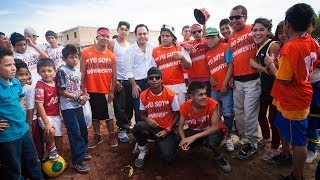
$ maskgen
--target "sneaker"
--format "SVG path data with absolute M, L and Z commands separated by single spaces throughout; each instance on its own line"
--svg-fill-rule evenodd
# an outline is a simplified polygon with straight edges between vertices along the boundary
M 132 152 L 134 154 L 139 154 L 140 152 L 138 148 L 138 143 L 135 143 L 135 146 Z
M 84 158 L 85 161 L 89 160 L 93 157 L 88 153 L 85 153 Z
M 118 146 L 118 142 L 114 132 L 111 132 L 109 136 L 109 144 L 111 147 L 115 147 Z
M 288 156 L 284 155 L 286 154 L 281 153 L 280 154 L 273 156 L 271 159 L 267 160 L 268 163 L 273 165 L 284 166 L 291 166 L 293 163 L 293 159 L 291 154 Z
M 78 172 L 82 174 L 88 173 L 90 171 L 90 167 L 83 162 L 79 164 L 75 164 L 74 167 L 77 171 Z
M 57 161 L 59 157 L 58 153 L 56 148 L 55 148 L 49 152 L 49 160 L 52 161 Z
M 232 141 L 230 137 L 229 139 L 226 139 L 226 144 L 225 144 L 226 146 L 226 150 L 230 152 L 234 151 L 234 146 Z
M 240 139 L 235 143 L 234 148 L 236 149 L 240 149 L 244 148 L 248 143 L 249 145 L 249 140 L 246 138 L 242 138 Z
M 231 167 L 230 165 L 226 160 L 223 155 L 223 154 L 220 155 L 214 158 L 216 162 L 222 170 L 226 173 L 230 173 L 231 171 Z
M 236 153 L 236 157 L 242 160 L 243 160 L 247 159 L 251 157 L 258 152 L 257 148 L 253 147 L 253 146 L 249 144 Z
M 146 147 L 144 150 L 140 150 L 139 154 L 136 160 L 135 161 L 135 166 L 139 168 L 143 167 L 145 159 L 148 153 L 148 149 Z
M 262 155 L 261 159 L 267 161 L 269 160 L 277 154 L 276 152 L 270 150 L 268 151 L 264 154 Z
M 307 154 L 306 163 L 311 163 L 315 160 L 317 159 L 317 154 L 309 150 L 308 150 Z
M 88 148 L 95 148 L 96 147 L 103 142 L 102 136 L 99 134 L 94 134 L 94 137 L 93 142 L 92 142 L 88 144 Z
M 125 143 L 129 141 L 129 138 L 125 130 L 121 130 L 123 131 L 119 131 L 118 136 L 118 137 L 120 141 L 121 142 Z

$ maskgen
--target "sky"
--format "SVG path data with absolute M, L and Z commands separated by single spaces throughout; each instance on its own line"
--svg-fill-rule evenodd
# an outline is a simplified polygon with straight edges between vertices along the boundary
M 44 35 L 47 30 L 52 30 L 56 32 L 60 32 L 74 27 L 79 25 L 86 26 L 107 27 L 111 29 L 115 29 L 119 21 L 124 20 L 131 24 L 130 31 L 134 31 L 134 27 L 138 24 L 142 23 L 147 25 L 152 30 L 159 30 L 164 23 L 175 27 L 175 33 L 179 40 L 182 40 L 181 30 L 184 25 L 191 25 L 196 23 L 193 13 L 194 8 L 206 8 L 210 14 L 210 18 L 207 22 L 207 27 L 214 27 L 218 28 L 219 23 L 221 19 L 229 17 L 231 9 L 237 5 L 244 5 L 248 11 L 248 16 L 247 23 L 253 23 L 256 18 L 264 17 L 272 20 L 274 26 L 273 31 L 278 23 L 284 19 L 286 10 L 293 5 L 300 2 L 296 0 L 195 0 L 53 0 L 1 0 L 0 15 L 0 31 L 5 33 L 9 37 L 12 32 L 16 32 L 23 33 L 24 27 L 33 27 L 38 33 L 39 37 L 38 42 L 43 43 L 46 41 Z M 307 0 L 303 2 L 312 6 L 316 12 L 320 12 L 320 0 Z

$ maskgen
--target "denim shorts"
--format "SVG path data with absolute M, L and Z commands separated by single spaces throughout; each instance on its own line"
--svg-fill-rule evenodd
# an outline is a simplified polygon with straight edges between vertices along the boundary
M 279 128 L 279 132 L 281 137 L 292 145 L 297 146 L 306 146 L 307 144 L 306 138 L 307 134 L 308 118 L 306 118 L 302 120 L 290 120 L 283 117 L 281 112 L 278 111 L 277 114 L 276 119 L 274 123 L 275 126 Z

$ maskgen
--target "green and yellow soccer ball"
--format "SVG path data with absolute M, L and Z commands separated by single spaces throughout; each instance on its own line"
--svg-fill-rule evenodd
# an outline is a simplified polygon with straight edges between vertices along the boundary
M 47 158 L 43 161 L 42 168 L 43 172 L 49 177 L 56 177 L 58 176 L 65 170 L 66 166 L 65 160 L 59 155 L 59 157 L 57 161 L 51 161 Z

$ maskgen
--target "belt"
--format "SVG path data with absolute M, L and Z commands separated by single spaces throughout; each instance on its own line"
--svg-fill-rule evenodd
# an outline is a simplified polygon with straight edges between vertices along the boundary
M 139 80 L 134 80 L 137 82 L 143 82 L 143 81 L 147 82 L 147 78 L 146 78 Z
M 234 76 L 234 80 L 242 82 L 245 82 L 258 79 L 260 76 L 260 74 L 258 73 L 253 73 L 255 74 L 244 75 L 238 76 Z

